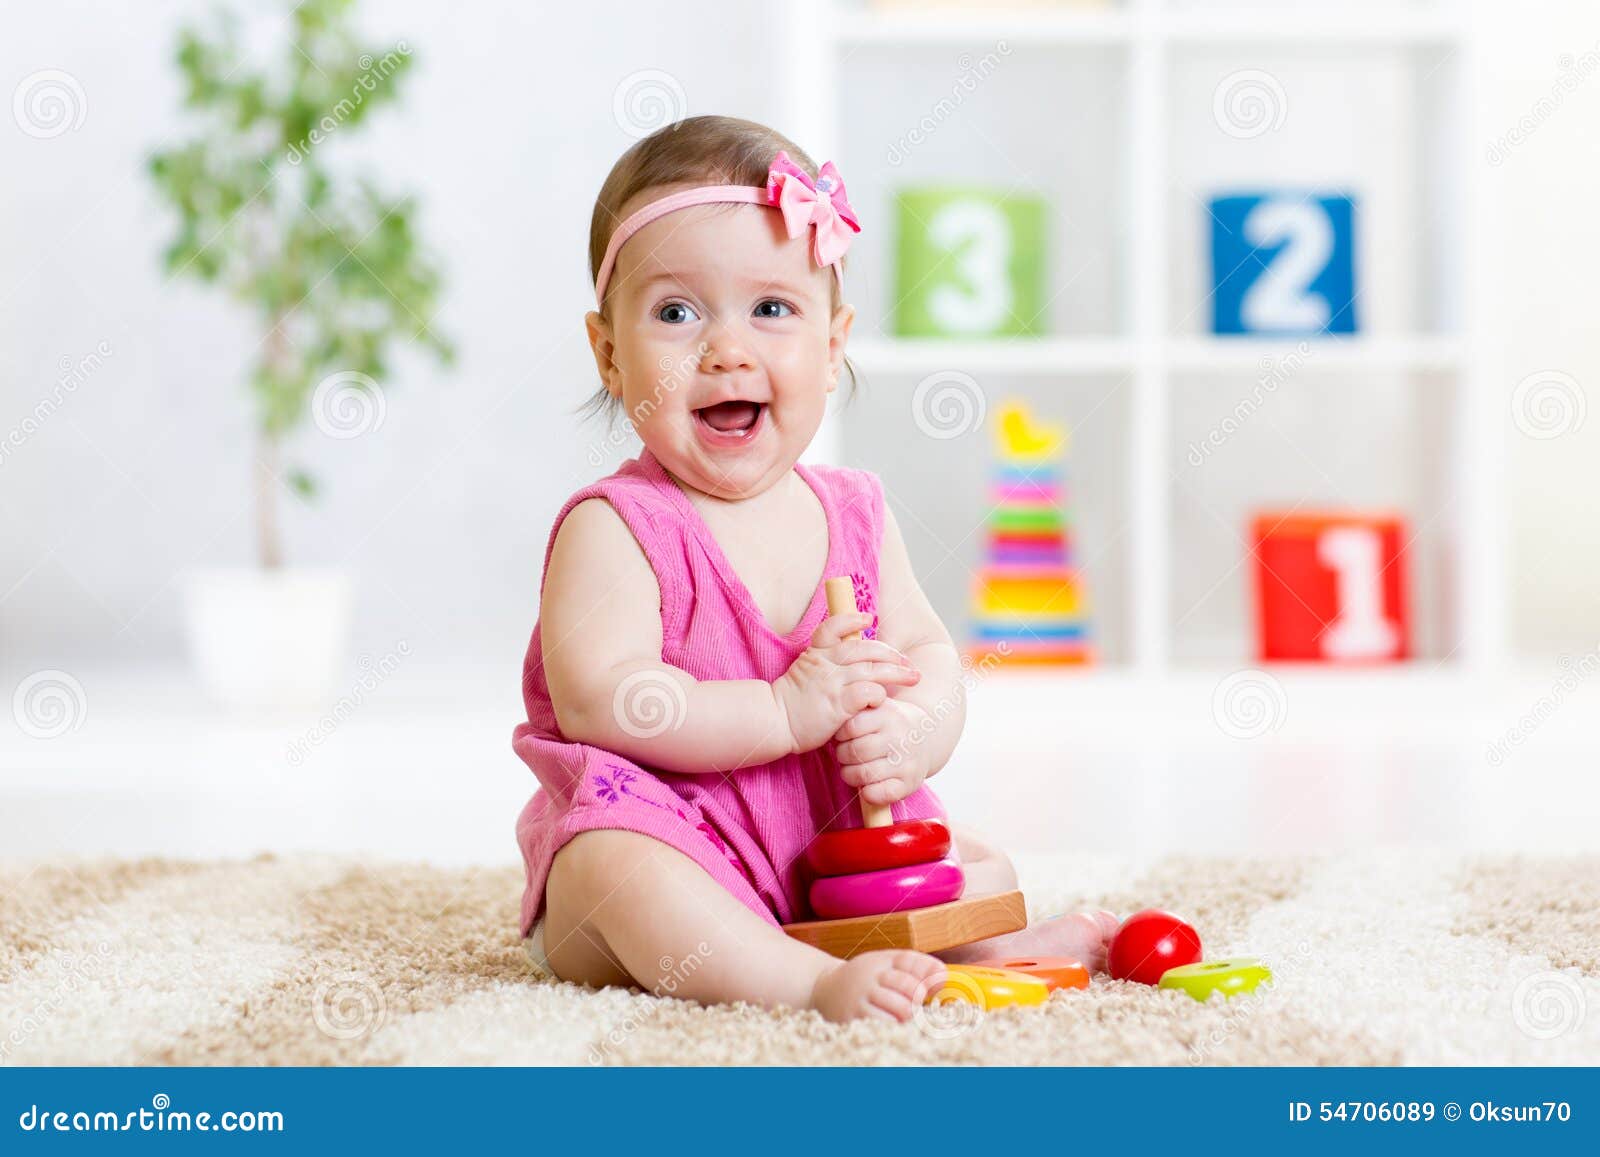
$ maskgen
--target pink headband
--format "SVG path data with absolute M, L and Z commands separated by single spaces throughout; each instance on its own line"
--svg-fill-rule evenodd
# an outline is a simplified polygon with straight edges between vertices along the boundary
M 786 151 L 780 151 L 770 165 L 766 186 L 702 186 L 674 193 L 645 205 L 629 217 L 614 231 L 596 277 L 596 302 L 603 307 L 608 282 L 621 246 L 644 226 L 670 212 L 699 204 L 736 202 L 757 204 L 781 209 L 788 238 L 796 238 L 809 226 L 814 226 L 813 256 L 819 267 L 832 265 L 842 289 L 843 277 L 841 260 L 860 226 L 846 198 L 844 184 L 831 160 L 823 164 L 815 182 L 789 158 Z

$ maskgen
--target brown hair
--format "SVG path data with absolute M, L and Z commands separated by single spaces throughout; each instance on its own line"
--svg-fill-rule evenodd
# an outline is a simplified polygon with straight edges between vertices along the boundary
M 733 117 L 707 115 L 691 117 L 666 126 L 633 144 L 615 163 L 600 190 L 592 213 L 589 240 L 589 272 L 593 283 L 613 234 L 622 220 L 621 209 L 644 190 L 665 186 L 732 185 L 765 186 L 770 163 L 780 150 L 815 180 L 819 166 L 804 150 L 780 132 L 755 122 Z M 620 409 L 620 403 L 602 387 L 580 408 L 586 416 Z M 832 279 L 831 308 L 836 310 L 842 303 L 838 280 Z M 845 362 L 854 389 L 856 381 L 854 367 Z

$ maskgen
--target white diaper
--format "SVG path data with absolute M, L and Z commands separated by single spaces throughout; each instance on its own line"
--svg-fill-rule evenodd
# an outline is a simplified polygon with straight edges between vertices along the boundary
M 534 973 L 541 979 L 556 979 L 545 949 L 544 922 L 542 918 L 535 923 L 530 935 L 522 942 Z

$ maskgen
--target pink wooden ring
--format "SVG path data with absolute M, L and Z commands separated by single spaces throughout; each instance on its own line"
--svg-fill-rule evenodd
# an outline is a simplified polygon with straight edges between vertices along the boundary
M 819 878 L 812 883 L 809 894 L 812 908 L 818 917 L 828 919 L 870 916 L 940 904 L 960 898 L 964 887 L 964 875 L 958 863 L 948 857 L 930 863 L 835 877 Z
M 806 850 L 806 864 L 816 876 L 827 877 L 847 875 L 927 863 L 944 858 L 950 850 L 951 836 L 945 821 L 931 818 L 898 822 L 886 827 L 849 829 L 823 832 L 816 836 Z

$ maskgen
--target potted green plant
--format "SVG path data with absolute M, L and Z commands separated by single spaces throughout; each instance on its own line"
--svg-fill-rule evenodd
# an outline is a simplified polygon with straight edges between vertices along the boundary
M 300 702 L 326 695 L 340 676 L 348 637 L 349 579 L 343 572 L 286 566 L 278 510 L 286 491 L 309 501 L 318 489 L 305 467 L 285 459 L 312 418 L 319 436 L 343 439 L 376 431 L 386 410 L 382 384 L 395 346 L 414 343 L 448 364 L 453 348 L 433 327 L 441 277 L 417 239 L 414 199 L 384 195 L 368 175 L 330 164 L 329 150 L 360 131 L 371 113 L 394 100 L 413 60 L 407 42 L 376 47 L 360 44 L 352 20 L 353 0 L 303 0 L 286 13 L 287 35 L 266 67 L 254 68 L 241 47 L 234 17 L 222 11 L 209 27 L 182 30 L 175 52 L 193 136 L 151 156 L 148 169 L 157 189 L 178 214 L 178 228 L 163 256 L 168 274 L 208 283 L 252 314 L 260 334 L 248 378 L 254 421 L 254 496 L 258 566 L 193 573 L 185 586 L 190 644 L 203 681 L 216 696 L 231 703 Z

